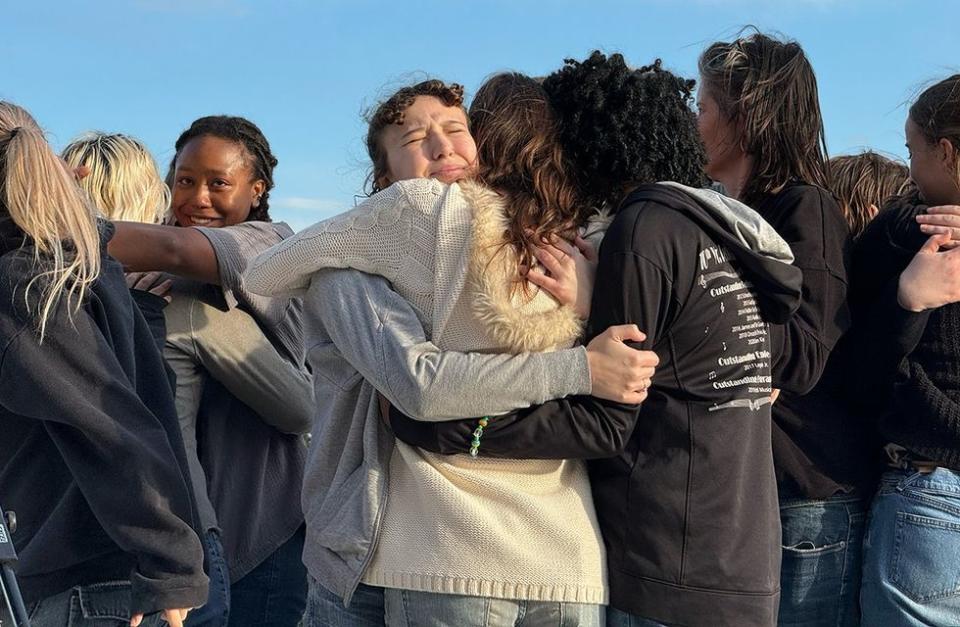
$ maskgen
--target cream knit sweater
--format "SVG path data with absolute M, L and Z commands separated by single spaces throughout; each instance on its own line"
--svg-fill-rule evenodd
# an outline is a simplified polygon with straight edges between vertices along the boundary
M 362 579 L 371 585 L 412 590 L 516 599 L 590 603 L 607 603 L 605 555 L 584 463 L 578 460 L 492 460 L 461 455 L 440 456 L 397 442 L 390 462 L 388 495 L 374 556 Z M 246 278 L 246 289 L 266 295 L 289 294 L 308 288 L 311 274 L 324 267 L 349 267 L 386 277 L 413 306 L 433 341 L 444 350 L 499 352 L 545 351 L 570 346 L 582 330 L 574 312 L 532 286 L 528 292 L 515 288 L 517 262 L 511 247 L 502 245 L 507 222 L 502 198 L 474 182 L 446 185 L 433 180 L 417 179 L 397 183 L 350 211 L 302 231 L 254 259 Z

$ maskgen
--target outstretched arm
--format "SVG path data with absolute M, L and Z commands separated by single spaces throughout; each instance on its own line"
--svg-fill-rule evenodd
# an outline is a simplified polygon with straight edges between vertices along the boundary
M 127 271 L 162 271 L 207 283 L 221 284 L 216 254 L 208 239 L 196 228 L 184 228 L 166 225 L 156 225 L 119 221 L 113 223 L 116 231 L 108 245 L 108 253 L 122 263 Z

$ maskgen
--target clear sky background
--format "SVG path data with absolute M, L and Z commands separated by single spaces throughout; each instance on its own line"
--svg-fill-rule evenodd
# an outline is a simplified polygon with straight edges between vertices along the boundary
M 555 70 L 565 57 L 585 58 L 592 49 L 623 53 L 631 64 L 643 66 L 659 56 L 672 71 L 695 78 L 698 53 L 713 40 L 728 40 L 749 24 L 793 38 L 802 43 L 817 73 L 829 152 L 835 155 L 870 147 L 904 158 L 903 127 L 907 103 L 928 83 L 960 70 L 960 0 L 696 0 L 692 1 L 646 0 L 379 1 L 363 0 L 73 0 L 53 2 L 5 0 L 0 32 L 3 63 L 0 96 L 32 111 L 58 150 L 85 129 L 130 133 L 147 142 L 165 173 L 177 135 L 199 116 L 222 113 L 246 116 L 262 127 L 279 159 L 270 212 L 298 229 L 350 207 L 362 189 L 368 163 L 363 148 L 363 111 L 394 88 L 427 75 L 463 83 L 472 93 L 490 73 L 509 69 L 535 75 Z

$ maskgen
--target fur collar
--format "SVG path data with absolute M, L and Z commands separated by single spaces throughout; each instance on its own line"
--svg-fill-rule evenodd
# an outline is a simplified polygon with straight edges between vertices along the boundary
M 549 294 L 532 285 L 525 292 L 518 284 L 517 259 L 512 248 L 504 243 L 504 235 L 508 228 L 508 221 L 502 197 L 492 190 L 474 182 L 461 182 L 460 186 L 466 201 L 473 209 L 472 235 L 473 239 L 468 269 L 469 279 L 477 293 L 474 305 L 474 314 L 506 350 L 516 353 L 548 351 L 571 347 L 582 334 L 582 323 L 571 307 L 561 305 Z

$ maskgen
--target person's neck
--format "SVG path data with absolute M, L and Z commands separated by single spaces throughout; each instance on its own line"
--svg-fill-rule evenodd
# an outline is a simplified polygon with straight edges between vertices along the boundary
M 753 168 L 753 158 L 746 155 L 731 164 L 725 171 L 716 173 L 715 180 L 723 186 L 727 195 L 738 200 L 743 200 L 743 194 L 747 185 L 747 182 Z

